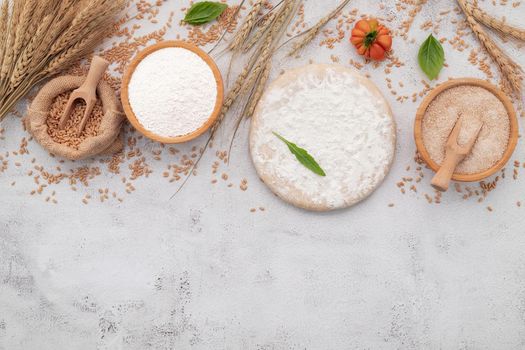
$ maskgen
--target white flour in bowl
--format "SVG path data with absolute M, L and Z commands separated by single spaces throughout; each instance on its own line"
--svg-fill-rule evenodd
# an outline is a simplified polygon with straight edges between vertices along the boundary
M 157 135 L 165 137 L 176 137 L 186 135 L 200 128 L 210 118 L 216 103 L 218 90 L 217 85 L 212 69 L 202 58 L 193 52 L 184 48 L 173 47 L 158 50 L 150 54 L 139 63 L 132 75 L 128 86 L 129 103 L 138 121 L 146 129 Z

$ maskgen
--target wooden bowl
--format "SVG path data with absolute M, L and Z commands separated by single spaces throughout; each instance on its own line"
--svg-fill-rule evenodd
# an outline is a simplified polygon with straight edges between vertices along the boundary
M 125 73 L 122 80 L 121 93 L 121 98 L 124 111 L 129 121 L 133 126 L 136 129 L 144 135 L 149 138 L 162 143 L 171 144 L 187 142 L 198 137 L 208 130 L 216 121 L 221 111 L 224 97 L 224 88 L 222 76 L 216 64 L 210 56 L 202 50 L 196 46 L 182 41 L 163 41 L 148 47 L 136 55 L 130 64 Z M 136 68 L 143 59 L 154 52 L 163 49 L 172 47 L 177 47 L 189 50 L 196 54 L 206 62 L 213 72 L 217 85 L 217 100 L 213 111 L 206 123 L 196 130 L 188 134 L 175 137 L 166 137 L 158 135 L 145 128 L 138 120 L 131 107 L 129 100 L 129 94 L 128 87 L 132 76 Z
M 471 174 L 453 174 L 452 180 L 463 182 L 474 182 L 479 181 L 492 175 L 504 167 L 512 155 L 516 147 L 518 139 L 518 123 L 515 110 L 511 101 L 499 88 L 483 80 L 471 78 L 463 78 L 459 79 L 452 79 L 434 88 L 425 98 L 418 109 L 416 115 L 414 127 L 414 135 L 417 149 L 421 157 L 435 173 L 441 168 L 436 162 L 432 160 L 424 144 L 422 136 L 422 122 L 426 111 L 431 102 L 441 93 L 446 90 L 457 86 L 466 85 L 476 86 L 484 88 L 492 93 L 502 102 L 508 113 L 510 123 L 509 138 L 507 148 L 502 157 L 498 162 L 489 169 L 479 173 Z

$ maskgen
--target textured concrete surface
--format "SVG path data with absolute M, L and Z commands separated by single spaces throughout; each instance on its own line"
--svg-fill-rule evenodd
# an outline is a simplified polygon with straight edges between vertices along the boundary
M 516 207 L 516 201 L 525 199 L 524 182 L 507 176 L 481 205 L 452 191 L 443 196 L 441 205 L 429 205 L 421 193 L 429 190 L 429 172 L 418 188 L 420 193 L 401 194 L 395 184 L 413 163 L 412 123 L 418 103 L 400 103 L 388 92 L 382 67 L 375 69 L 369 65 L 364 68 L 389 99 L 398 123 L 398 154 L 393 170 L 382 187 L 365 202 L 349 210 L 325 214 L 310 213 L 290 207 L 274 197 L 256 177 L 246 147 L 247 124 L 243 126 L 227 173 L 238 183 L 245 176 L 249 181 L 248 192 L 212 185 L 204 169 L 174 200 L 169 200 L 175 186 L 169 186 L 160 176 L 166 165 L 153 163 L 153 176 L 135 182 L 136 192 L 117 205 L 113 202 L 81 204 L 82 195 L 70 191 L 67 184 L 57 188 L 58 205 L 27 195 L 34 185 L 21 168 L 11 166 L 0 178 L 0 349 L 437 349 L 525 349 L 525 209 Z M 417 43 L 429 34 L 419 26 L 456 6 L 452 0 L 430 0 L 418 16 L 408 36 L 416 43 L 395 39 L 396 54 L 407 64 L 390 75 L 394 82 L 403 81 L 406 94 L 422 90 L 423 75 L 416 66 Z M 302 59 L 283 62 L 274 71 L 301 64 L 311 58 L 318 62 L 330 62 L 330 54 L 338 54 L 343 65 L 356 56 L 345 40 L 332 52 L 320 49 L 316 43 L 304 52 Z M 485 76 L 467 62 L 470 48 L 461 53 L 445 44 L 448 66 L 439 77 L 441 81 L 450 77 Z M 365 14 L 395 15 L 394 28 L 406 19 L 407 11 L 397 12 L 392 1 L 352 0 L 350 6 Z M 0 151 L 16 149 L 24 133 L 18 119 L 13 116 L 4 122 L 6 140 L 0 140 Z M 523 24 L 525 3 L 515 9 L 483 1 L 481 5 L 514 23 Z M 338 1 L 309 0 L 305 10 L 308 23 L 312 23 Z M 120 177 L 109 173 L 95 179 L 88 192 L 120 183 Z M 48 167 L 60 164 L 31 142 L 31 156 L 23 159 L 25 165 L 33 155 Z M 441 25 L 439 37 L 453 37 L 457 26 L 451 21 L 461 17 L 453 12 Z M 523 52 L 515 43 L 507 43 L 505 48 L 525 64 Z M 180 0 L 173 0 L 160 11 L 174 9 L 179 17 Z M 155 146 L 143 139 L 139 145 L 147 151 Z M 208 154 L 203 161 L 206 170 L 215 158 Z M 521 142 L 513 161 L 524 157 Z M 261 206 L 267 210 L 251 213 L 249 208 Z M 203 143 L 202 139 L 183 147 L 187 149 Z M 471 34 L 464 39 L 478 48 Z M 174 38 L 179 29 L 175 28 L 166 36 Z M 497 83 L 497 69 L 492 68 Z

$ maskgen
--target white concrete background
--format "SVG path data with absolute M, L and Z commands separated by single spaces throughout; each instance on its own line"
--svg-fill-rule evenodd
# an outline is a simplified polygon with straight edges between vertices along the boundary
M 249 181 L 248 192 L 211 185 L 206 171 L 194 178 L 177 198 L 168 200 L 174 190 L 161 177 L 163 163 L 153 163 L 155 173 L 149 179 L 136 181 L 137 191 L 118 206 L 115 202 L 81 204 L 82 193 L 70 192 L 66 183 L 57 188 L 57 206 L 27 195 L 34 186 L 24 170 L 12 166 L 0 179 L 0 350 L 25 349 L 463 349 L 525 349 L 525 213 L 514 203 L 525 198 L 524 181 L 506 178 L 483 204 L 464 200 L 457 193 L 446 193 L 440 205 L 428 205 L 421 193 L 401 195 L 395 185 L 413 162 L 412 122 L 417 104 L 396 102 L 387 90 L 382 69 L 365 67 L 391 102 L 398 124 L 398 152 L 396 162 L 384 185 L 367 201 L 351 209 L 327 214 L 315 214 L 296 209 L 278 200 L 257 179 L 246 148 L 246 124 L 236 145 L 228 172 L 237 182 L 245 176 Z M 421 90 L 422 74 L 416 64 L 417 45 L 429 33 L 419 28 L 422 23 L 455 6 L 452 0 L 430 0 L 409 33 L 415 44 L 395 39 L 396 52 L 407 65 L 391 74 L 394 81 L 403 80 L 407 93 Z M 469 50 L 461 54 L 445 44 L 448 66 L 439 77 L 484 76 L 467 62 Z M 406 12 L 397 13 L 391 1 L 384 0 L 385 10 L 379 8 L 380 1 L 352 0 L 349 9 L 356 7 L 362 14 L 396 15 L 394 27 L 406 18 Z M 14 150 L 25 133 L 14 115 L 4 122 L 6 140 L 0 140 L 0 151 Z M 525 4 L 515 9 L 481 1 L 482 6 L 516 24 L 523 24 Z M 330 53 L 313 45 L 303 53 L 303 59 L 280 63 L 283 68 L 300 65 L 302 61 L 330 62 Z M 338 1 L 307 0 L 306 21 L 313 23 Z M 47 167 L 58 165 L 57 160 L 49 157 L 34 143 L 30 143 L 31 156 L 22 159 L 25 165 L 34 156 Z M 116 186 L 121 177 L 106 173 L 96 178 L 87 191 Z M 334 51 L 344 64 L 357 56 L 346 40 Z M 524 50 L 509 42 L 505 48 L 525 64 Z M 452 37 L 456 26 L 448 21 L 441 25 L 440 36 Z M 161 11 L 179 10 L 187 1 L 171 0 Z M 513 159 L 525 159 L 521 143 Z M 430 193 L 428 175 L 419 187 Z M 249 213 L 249 208 L 265 206 L 266 212 Z M 211 154 L 203 160 L 205 170 L 213 160 Z M 154 146 L 144 140 L 141 145 L 147 151 Z M 166 37 L 174 37 L 180 29 L 174 28 Z M 464 39 L 478 47 L 470 34 Z M 488 204 L 495 208 L 491 214 L 485 209 Z M 461 17 L 451 12 L 450 20 Z M 185 147 L 202 144 L 202 139 Z

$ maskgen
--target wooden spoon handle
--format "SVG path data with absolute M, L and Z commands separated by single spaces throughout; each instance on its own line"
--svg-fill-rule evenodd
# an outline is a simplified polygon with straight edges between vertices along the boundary
M 110 63 L 104 59 L 98 56 L 94 56 L 92 60 L 88 75 L 85 82 L 82 86 L 85 89 L 89 91 L 95 91 L 98 85 Z
M 447 152 L 444 160 L 440 168 L 436 174 L 431 181 L 431 185 L 436 189 L 443 192 L 448 190 L 449 184 L 455 170 L 457 166 L 465 157 L 465 155 L 461 155 L 457 153 L 453 152 Z
M 86 109 L 78 129 L 77 132 L 77 137 L 80 137 L 86 125 L 88 120 L 92 113 L 96 103 L 96 99 L 92 100 L 86 101 Z

